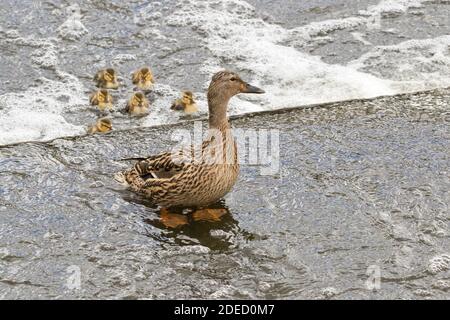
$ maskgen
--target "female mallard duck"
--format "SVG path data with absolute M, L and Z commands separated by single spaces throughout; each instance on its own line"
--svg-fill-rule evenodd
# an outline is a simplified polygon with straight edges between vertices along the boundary
M 131 168 L 115 175 L 115 179 L 128 186 L 134 191 L 142 194 L 149 198 L 152 202 L 163 207 L 181 206 L 186 207 L 201 207 L 216 202 L 228 193 L 234 184 L 238 176 L 239 168 L 236 143 L 232 135 L 230 125 L 227 116 L 227 108 L 229 100 L 235 95 L 241 93 L 264 93 L 264 91 L 245 82 L 235 73 L 227 71 L 221 71 L 213 76 L 207 93 L 209 112 L 209 129 L 207 139 L 198 147 L 191 146 L 176 152 L 165 152 L 138 162 Z
M 182 98 L 175 101 L 174 102 L 171 107 L 172 110 L 183 110 L 186 114 L 190 114 L 194 113 L 198 111 L 198 109 L 193 97 L 193 93 L 190 91 L 184 91 L 182 94 Z
M 88 133 L 91 134 L 99 132 L 99 133 L 103 133 L 108 132 L 112 130 L 112 122 L 110 119 L 106 118 L 100 118 L 96 123 L 88 128 Z
M 127 105 L 125 109 L 125 111 L 131 114 L 137 115 L 141 115 L 147 113 L 149 108 L 149 102 L 148 100 L 143 93 L 139 92 L 135 93 L 134 93 L 127 103 Z
M 107 89 L 117 89 L 119 85 L 118 83 L 116 71 L 112 68 L 108 68 L 108 69 L 101 70 L 96 73 L 94 77 L 94 81 L 96 82 L 97 87 Z
M 154 82 L 153 74 L 152 73 L 149 67 L 144 67 L 132 73 L 132 82 L 137 88 L 141 90 L 146 91 L 152 90 Z
M 97 105 L 102 112 L 106 109 L 112 109 L 112 104 L 113 100 L 111 94 L 105 89 L 101 89 L 91 94 L 90 99 L 91 106 L 92 105 Z

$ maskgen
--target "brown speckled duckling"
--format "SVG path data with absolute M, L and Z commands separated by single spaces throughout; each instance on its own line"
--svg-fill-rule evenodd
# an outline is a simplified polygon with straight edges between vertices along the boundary
M 183 111 L 187 114 L 191 114 L 197 112 L 198 110 L 197 106 L 194 100 L 193 93 L 190 91 L 183 91 L 182 96 L 182 98 L 175 101 L 174 102 L 171 107 L 172 110 Z
M 119 85 L 117 78 L 117 74 L 115 70 L 111 68 L 109 68 L 102 70 L 98 71 L 94 77 L 94 81 L 96 82 L 97 87 L 105 89 L 117 89 Z
M 149 102 L 145 95 L 140 92 L 138 92 L 133 94 L 127 103 L 126 109 L 125 109 L 128 113 L 136 115 L 140 115 L 148 113 L 149 107 Z
M 90 134 L 99 133 L 103 133 L 108 132 L 112 130 L 112 122 L 110 119 L 106 118 L 101 118 L 93 125 L 88 128 L 88 133 Z
M 209 124 L 210 131 L 206 140 L 196 148 L 201 148 L 200 157 L 192 161 L 191 157 L 197 149 L 193 146 L 183 149 L 184 153 L 180 152 L 173 153 L 167 152 L 159 154 L 138 162 L 131 168 L 115 175 L 117 181 L 126 185 L 132 190 L 144 195 L 154 203 L 164 207 L 180 206 L 189 207 L 202 207 L 216 202 L 227 194 L 235 183 L 238 176 L 239 168 L 236 143 L 232 135 L 227 115 L 227 108 L 229 100 L 235 95 L 241 93 L 264 93 L 264 91 L 245 82 L 235 73 L 228 71 L 221 71 L 214 75 L 208 90 Z
M 148 91 L 153 89 L 154 80 L 153 75 L 149 67 L 144 67 L 132 73 L 132 83 L 139 89 L 144 91 Z
M 110 110 L 111 108 L 112 110 L 112 104 L 113 100 L 111 94 L 105 89 L 100 89 L 91 94 L 90 99 L 91 106 L 92 105 L 97 105 L 100 110 L 103 111 L 106 109 Z

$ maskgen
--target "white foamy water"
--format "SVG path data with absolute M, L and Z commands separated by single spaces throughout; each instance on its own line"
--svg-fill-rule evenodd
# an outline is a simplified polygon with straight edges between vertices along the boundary
M 179 2 L 170 14 L 164 16 L 158 11 L 163 6 L 152 3 L 141 6 L 136 25 L 143 25 L 140 34 L 149 33 L 158 41 L 168 38 L 162 35 L 165 26 L 190 28 L 199 34 L 201 41 L 198 45 L 207 48 L 210 55 L 197 69 L 208 79 L 216 71 L 229 67 L 242 73 L 244 78 L 253 84 L 261 87 L 266 91 L 266 95 L 243 95 L 231 100 L 230 113 L 235 114 L 343 100 L 373 97 L 450 86 L 450 35 L 442 35 L 420 40 L 399 40 L 396 44 L 387 46 L 374 46 L 366 37 L 365 31 L 382 33 L 395 31 L 384 29 L 384 20 L 407 14 L 408 10 L 426 7 L 427 2 L 422 0 L 386 0 L 360 11 L 353 16 L 314 22 L 291 29 L 263 20 L 253 6 L 242 0 L 206 1 L 185 0 Z M 96 31 L 85 27 L 79 5 L 72 5 L 64 9 L 65 17 L 53 32 L 54 37 L 42 38 L 27 37 L 14 30 L 0 29 L 6 35 L 5 44 L 32 48 L 30 60 L 36 68 L 53 70 L 59 76 L 57 80 L 42 79 L 42 83 L 18 93 L 8 93 L 0 96 L 0 145 L 32 140 L 42 141 L 64 136 L 83 134 L 88 124 L 77 120 L 76 110 L 86 110 L 88 103 L 87 92 L 92 89 L 84 86 L 81 80 L 65 71 L 65 65 L 60 62 L 61 51 L 68 42 L 75 45 Z M 321 57 L 308 53 L 311 47 L 316 47 L 321 43 L 334 43 L 337 32 L 346 32 L 359 42 L 368 47 L 364 54 L 350 62 L 339 64 L 326 63 Z M 156 100 L 148 117 L 135 122 L 134 126 L 149 126 L 180 121 L 180 115 L 168 109 L 172 101 L 180 95 L 179 90 L 170 84 L 158 82 L 155 87 Z M 119 69 L 126 63 L 142 64 L 137 56 L 117 49 L 112 61 L 105 61 L 101 56 L 92 67 L 112 65 Z M 206 114 L 205 92 L 196 92 L 197 99 L 201 114 Z M 121 107 L 126 100 L 125 96 L 116 98 Z
M 450 57 L 449 53 L 450 43 L 450 35 L 447 35 L 429 39 L 404 41 L 396 45 L 375 47 L 369 52 L 363 55 L 356 60 L 348 64 L 349 67 L 359 70 L 372 73 L 378 77 L 392 80 L 391 87 L 396 93 L 421 90 L 439 87 L 445 87 L 450 86 Z
M 429 273 L 436 274 L 440 272 L 450 270 L 450 255 L 448 254 L 442 254 L 434 256 L 430 259 L 429 264 L 427 269 Z
M 78 78 L 60 70 L 58 54 L 58 40 L 54 38 L 23 37 L 14 30 L 7 32 L 7 37 L 3 40 L 6 44 L 35 49 L 31 53 L 31 61 L 36 68 L 52 69 L 60 80 L 51 80 L 43 77 L 39 80 L 40 84 L 26 89 L 18 93 L 8 93 L 0 96 L 0 145 L 11 144 L 26 141 L 45 141 L 60 137 L 82 134 L 86 132 L 85 124 L 75 125 L 71 123 L 64 117 L 64 113 L 87 104 L 86 89 Z M 78 20 L 80 16 L 78 5 L 68 6 L 68 11 L 71 15 L 68 19 L 58 30 L 60 35 L 75 40 L 87 31 Z
M 240 0 L 228 0 L 219 2 L 215 1 L 184 1 L 185 5 L 166 19 L 169 25 L 180 26 L 191 25 L 205 35 L 205 43 L 214 56 L 204 67 L 204 72 L 210 73 L 221 69 L 220 61 L 228 61 L 242 70 L 249 71 L 255 83 L 263 87 L 267 92 L 264 96 L 258 97 L 260 110 L 271 109 L 359 98 L 367 98 L 450 85 L 450 61 L 448 57 L 449 35 L 432 39 L 407 41 L 390 47 L 376 47 L 359 59 L 346 65 L 334 65 L 325 63 L 321 59 L 285 44 L 294 44 L 298 47 L 315 41 L 317 37 L 321 38 L 337 30 L 351 30 L 364 24 L 372 28 L 380 28 L 378 20 L 386 16 L 400 15 L 409 9 L 421 7 L 423 1 L 384 1 L 361 12 L 358 16 L 312 23 L 308 25 L 288 30 L 278 25 L 268 23 L 259 18 L 252 6 Z M 231 109 L 238 113 L 258 109 L 255 105 Z M 378 71 L 378 65 L 384 72 Z M 243 102 L 239 101 L 234 106 Z
M 80 39 L 84 35 L 88 33 L 88 31 L 81 21 L 81 13 L 80 8 L 78 4 L 74 4 L 67 7 L 66 11 L 69 16 L 65 22 L 58 28 L 58 34 L 64 39 L 74 41 Z
M 0 96 L 0 111 L 2 115 L 0 119 L 0 144 L 9 144 L 24 141 L 48 140 L 59 137 L 82 134 L 86 131 L 85 126 L 69 124 L 62 114 L 71 108 L 78 108 L 82 105 L 87 103 L 83 87 L 76 77 L 65 74 L 60 74 L 66 78 L 66 82 L 62 82 L 50 80 L 44 78 L 41 85 L 29 89 L 20 93 L 10 93 Z

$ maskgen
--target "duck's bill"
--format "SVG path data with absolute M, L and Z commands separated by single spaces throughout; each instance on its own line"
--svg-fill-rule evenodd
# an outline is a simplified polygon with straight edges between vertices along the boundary
M 261 94 L 265 93 L 265 91 L 255 86 L 248 84 L 247 83 L 242 92 L 243 93 L 250 93 Z

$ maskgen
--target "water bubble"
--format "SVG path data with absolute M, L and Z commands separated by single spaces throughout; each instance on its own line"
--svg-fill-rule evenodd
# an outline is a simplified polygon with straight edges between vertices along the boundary
M 431 274 L 435 274 L 439 273 L 443 271 L 446 271 L 450 269 L 450 255 L 448 254 L 440 254 L 430 259 L 429 264 L 427 269 Z

